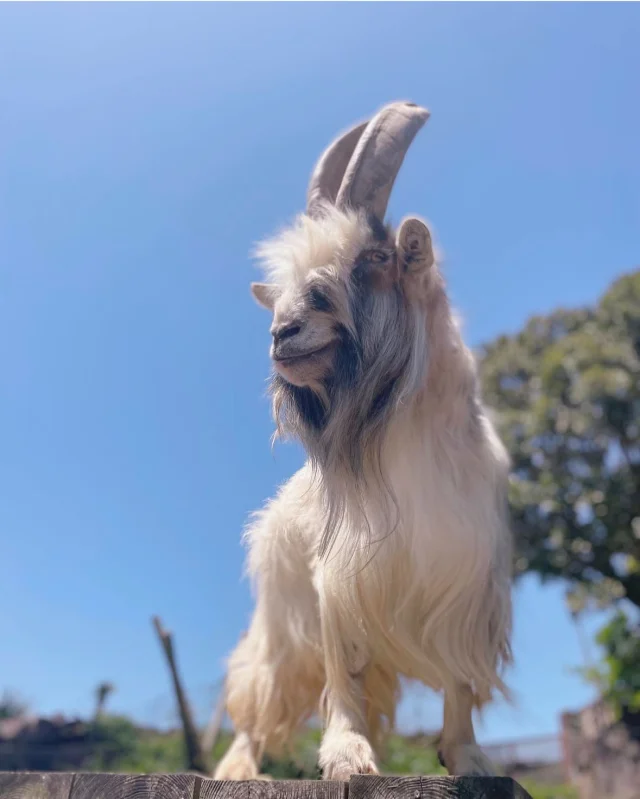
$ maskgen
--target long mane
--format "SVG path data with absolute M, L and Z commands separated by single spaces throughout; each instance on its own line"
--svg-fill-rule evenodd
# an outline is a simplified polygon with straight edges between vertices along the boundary
M 391 419 L 422 386 L 426 369 L 427 353 L 425 315 L 405 297 L 400 285 L 383 294 L 366 291 L 357 269 L 341 263 L 349 278 L 339 282 L 343 296 L 338 300 L 345 312 L 336 325 L 339 335 L 333 371 L 327 379 L 311 387 L 296 387 L 274 373 L 270 386 L 278 436 L 297 440 L 304 446 L 325 499 L 325 526 L 320 545 L 320 556 L 328 555 L 334 544 L 338 527 L 343 524 L 367 530 L 370 498 L 377 497 L 376 516 L 384 518 L 390 533 L 397 524 L 397 507 L 385 473 L 383 454 L 385 435 Z M 384 236 L 389 242 L 393 241 L 392 233 L 371 221 L 333 211 L 319 221 L 300 222 L 297 227 L 261 248 L 261 254 L 279 280 L 295 280 L 305 259 L 317 262 L 328 256 L 319 251 L 318 238 L 332 249 L 330 256 L 334 261 L 347 260 L 364 240 Z

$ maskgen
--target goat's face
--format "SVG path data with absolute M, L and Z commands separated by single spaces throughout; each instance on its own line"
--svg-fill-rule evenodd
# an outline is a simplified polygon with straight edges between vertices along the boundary
M 330 210 L 320 219 L 301 218 L 295 226 L 261 248 L 260 253 L 271 276 L 270 284 L 252 284 L 254 298 L 273 313 L 271 355 L 278 382 L 312 391 L 329 406 L 337 391 L 360 386 L 361 412 L 371 412 L 392 398 L 404 372 L 415 367 L 415 344 L 425 338 L 416 329 L 420 312 L 420 302 L 415 290 L 416 274 L 426 272 L 434 261 L 430 236 L 425 224 L 415 219 L 405 220 L 397 235 L 377 221 L 360 214 Z
M 305 278 L 283 287 L 273 297 L 272 311 L 273 315 L 270 331 L 272 338 L 270 352 L 275 371 L 291 384 L 300 387 L 321 382 L 332 372 L 334 361 L 340 340 L 340 327 L 337 296 L 342 289 L 329 267 L 310 270 Z M 256 286 L 253 291 L 256 296 L 264 293 Z

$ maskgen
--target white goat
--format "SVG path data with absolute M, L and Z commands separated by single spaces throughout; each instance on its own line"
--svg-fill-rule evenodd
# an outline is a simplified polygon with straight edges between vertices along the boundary
M 401 677 L 418 680 L 445 695 L 440 757 L 452 774 L 491 774 L 492 767 L 475 743 L 471 711 L 506 689 L 499 675 L 510 658 L 511 604 L 511 541 L 506 519 L 507 456 L 480 402 L 475 362 L 462 340 L 434 255 L 428 226 L 416 218 L 404 219 L 396 235 L 383 222 L 390 191 L 409 145 L 429 114 L 411 103 L 394 103 L 336 140 L 321 157 L 310 181 L 307 211 L 288 230 L 259 248 L 270 282 L 251 285 L 256 300 L 273 312 L 271 357 L 275 368 L 271 386 L 278 432 L 301 440 L 309 456 L 305 464 L 254 519 L 246 532 L 249 571 L 256 585 L 257 602 L 250 627 L 229 660 L 226 703 L 237 734 L 216 772 L 217 779 L 256 778 L 261 754 L 285 745 L 300 724 L 320 709 L 326 724 L 319 757 L 325 778 L 344 780 L 354 773 L 376 773 L 375 743 L 379 732 L 393 720 Z

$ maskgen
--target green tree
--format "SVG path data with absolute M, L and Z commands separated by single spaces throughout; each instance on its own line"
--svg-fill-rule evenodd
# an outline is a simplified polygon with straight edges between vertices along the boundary
M 625 599 L 640 611 L 640 269 L 616 280 L 595 307 L 575 310 L 560 310 L 547 316 L 532 318 L 518 335 L 500 337 L 481 352 L 481 370 L 486 403 L 495 410 L 499 429 L 512 457 L 513 469 L 510 500 L 517 551 L 515 573 L 533 572 L 545 579 L 559 578 L 568 582 L 570 607 L 575 613 L 592 604 L 607 608 Z M 638 635 L 630 625 L 626 625 L 630 636 Z
M 604 696 L 620 715 L 626 711 L 633 713 L 640 713 L 640 624 L 632 622 L 623 611 L 618 610 L 598 634 L 597 641 L 605 652 L 601 666 L 585 670 L 584 675 L 588 680 L 601 687 Z
M 134 723 L 125 717 L 117 716 L 102 716 L 90 723 L 89 727 L 92 755 L 89 767 L 91 770 L 106 771 L 120 770 L 123 764 L 136 757 L 139 746 L 139 733 Z

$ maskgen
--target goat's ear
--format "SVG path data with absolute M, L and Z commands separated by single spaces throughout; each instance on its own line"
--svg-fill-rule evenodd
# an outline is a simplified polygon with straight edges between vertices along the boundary
M 407 218 L 401 224 L 397 236 L 397 248 L 401 272 L 415 274 L 419 272 L 428 270 L 434 263 L 435 259 L 432 243 L 431 235 L 427 226 L 424 222 L 416 218 Z
M 251 284 L 251 291 L 253 296 L 257 303 L 268 310 L 273 311 L 277 296 L 277 290 L 272 284 L 260 283 L 255 282 Z

